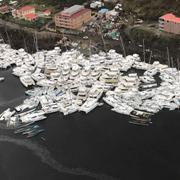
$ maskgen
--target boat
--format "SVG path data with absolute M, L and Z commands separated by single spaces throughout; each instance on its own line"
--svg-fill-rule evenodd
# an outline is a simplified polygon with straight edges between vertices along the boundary
M 14 131 L 14 134 L 23 133 L 27 131 L 29 131 L 35 128 L 40 128 L 38 127 L 40 126 L 31 124 L 17 129 Z
M 145 126 L 149 126 L 149 123 L 139 121 L 135 121 L 131 120 L 128 122 L 135 125 Z
M 21 75 L 20 80 L 25 87 L 31 86 L 36 84 L 35 83 L 33 79 L 32 80 L 31 76 L 22 76 Z
M 4 77 L 0 77 L 0 82 L 2 82 L 6 79 Z
M 158 85 L 155 81 L 155 83 L 151 83 L 141 84 L 139 87 L 140 90 L 143 90 L 150 89 L 158 87 Z
M 134 118 L 142 118 L 142 119 L 146 118 L 146 119 L 150 117 L 152 114 L 152 113 L 147 112 L 134 109 L 131 113 L 130 116 Z
M 25 135 L 33 132 L 40 129 L 40 126 L 39 125 L 35 125 L 32 127 L 28 128 L 21 133 L 24 135 Z
M 38 130 L 32 131 L 28 133 L 26 137 L 28 138 L 32 138 L 32 137 L 36 136 L 41 133 L 44 132 L 44 129 L 40 129 Z
M 9 108 L 7 109 L 3 112 L 0 114 L 0 121 L 6 121 L 10 119 L 15 113 L 14 109 L 13 111 L 9 110 L 11 109 Z
M 85 102 L 79 109 L 79 111 L 82 111 L 86 113 L 87 114 L 88 113 L 97 107 L 99 104 L 97 101 L 97 99 L 93 98 L 88 98 Z
M 20 129 L 28 126 L 33 124 L 35 122 L 29 122 L 27 123 L 23 123 L 19 125 L 18 125 L 16 129 Z

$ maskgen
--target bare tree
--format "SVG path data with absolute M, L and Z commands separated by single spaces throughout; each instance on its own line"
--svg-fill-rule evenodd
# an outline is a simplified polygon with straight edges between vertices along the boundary
M 152 52 L 151 50 L 149 60 L 149 65 L 151 62 L 152 56 Z
M 170 65 L 170 59 L 169 48 L 167 46 L 167 55 L 168 65 L 170 68 L 171 63 Z
M 123 51 L 123 52 L 124 57 L 126 57 L 126 52 L 124 44 L 124 42 L 121 35 L 119 35 L 120 40 Z
M 146 58 L 145 47 L 145 42 L 143 38 L 143 57 L 144 63 Z

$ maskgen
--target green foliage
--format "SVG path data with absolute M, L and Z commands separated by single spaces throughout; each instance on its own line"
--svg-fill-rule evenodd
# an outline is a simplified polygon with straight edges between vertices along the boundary
M 131 39 L 132 39 L 137 42 L 142 43 L 143 38 L 147 43 L 151 44 L 152 47 L 165 47 L 169 46 L 170 47 L 179 46 L 180 39 L 178 35 L 170 34 L 168 34 L 161 32 L 160 35 L 158 35 L 155 33 L 146 29 L 136 27 L 132 29 L 130 35 L 131 33 Z
M 64 5 L 68 4 L 66 5 L 71 4 L 81 4 L 85 2 L 87 2 L 87 0 L 31 0 L 27 1 L 27 2 L 39 4 L 54 5 L 60 5 L 58 6 L 63 5 Z
M 16 19 L 11 16 L 9 16 L 8 19 L 6 17 L 6 21 L 7 19 L 9 21 L 20 25 L 26 27 L 39 29 L 48 22 L 48 19 L 42 18 L 38 18 L 37 20 L 33 21 L 32 22 L 21 19 Z
M 170 12 L 172 12 L 179 16 L 180 16 L 180 1 L 178 0 L 126 0 L 124 1 L 125 9 L 126 11 L 130 11 L 136 13 L 138 17 L 139 17 L 146 20 L 156 20 L 165 13 Z

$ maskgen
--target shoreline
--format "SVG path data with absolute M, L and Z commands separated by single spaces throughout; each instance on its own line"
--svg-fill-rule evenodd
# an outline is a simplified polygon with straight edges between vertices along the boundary
M 105 38 L 105 45 L 103 45 L 102 39 L 99 34 L 96 36 L 88 34 L 83 35 L 89 35 L 89 39 L 85 40 L 82 38 L 83 34 L 79 35 L 74 35 L 66 34 L 64 35 L 59 33 L 47 31 L 39 31 L 35 29 L 20 26 L 20 25 L 5 21 L 0 18 L 0 25 L 1 35 L 6 42 L 11 41 L 12 48 L 25 48 L 25 46 L 29 47 L 29 52 L 35 52 L 34 38 L 33 40 L 35 34 L 38 39 L 38 43 L 39 49 L 53 49 L 56 43 L 65 36 L 72 42 L 77 42 L 83 47 L 88 48 L 90 43 L 95 47 L 102 50 L 106 47 L 108 51 L 110 49 L 115 49 L 118 53 L 123 53 L 122 42 Z M 146 59 L 148 62 L 150 55 L 150 51 L 154 52 L 153 53 L 152 58 L 167 64 L 167 45 L 168 41 L 164 43 L 156 37 L 152 36 L 153 38 L 152 43 L 148 41 L 148 35 L 143 35 L 143 33 L 141 38 L 141 32 L 137 32 L 137 37 L 129 32 L 127 28 L 121 30 L 121 35 L 125 48 L 126 54 L 139 53 L 143 58 L 143 48 L 141 47 L 142 43 L 141 40 L 143 41 L 144 36 L 145 46 L 147 50 L 146 55 Z M 175 64 L 179 56 L 178 49 L 178 45 L 174 44 L 170 50 L 170 55 L 174 60 Z M 11 40 L 8 39 L 7 34 L 9 34 Z M 169 43 L 173 45 L 173 42 Z M 27 45 L 24 44 L 27 43 Z

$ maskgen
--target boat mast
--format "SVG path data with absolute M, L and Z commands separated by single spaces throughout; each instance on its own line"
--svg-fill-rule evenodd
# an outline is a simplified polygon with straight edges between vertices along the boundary
M 170 57 L 169 52 L 169 48 L 167 46 L 167 55 L 168 65 L 170 68 Z
M 89 56 L 91 57 L 92 54 L 91 49 L 91 39 L 89 42 Z
M 11 43 L 9 35 L 7 31 L 7 26 L 5 26 L 5 32 L 7 37 L 8 43 L 11 47 Z
M 25 51 L 28 52 L 28 50 L 26 42 L 24 35 L 25 34 L 21 34 L 23 35 L 24 47 Z
M 151 50 L 149 60 L 149 65 L 151 62 L 152 56 L 152 52 Z
M 177 66 L 179 72 L 180 69 L 179 58 L 177 58 Z
M 119 36 L 120 38 L 120 40 L 123 51 L 124 57 L 126 57 L 126 52 L 123 40 L 121 35 Z
M 38 49 L 38 45 L 37 32 L 35 32 L 33 36 L 35 48 L 37 53 L 39 50 Z
M 145 55 L 146 57 L 145 50 L 145 43 L 143 38 L 143 59 L 145 63 Z
M 171 57 L 171 61 L 172 69 L 174 67 L 173 58 L 174 57 Z
M 179 58 L 177 58 L 177 67 L 178 73 L 179 83 L 180 81 L 180 69 Z
M 103 44 L 105 52 L 107 53 L 107 49 L 106 45 L 102 31 L 102 23 L 101 21 L 99 26 L 98 24 L 99 30 Z
M 5 41 L 1 33 L 0 34 L 1 38 L 3 42 L 4 44 L 5 42 Z

